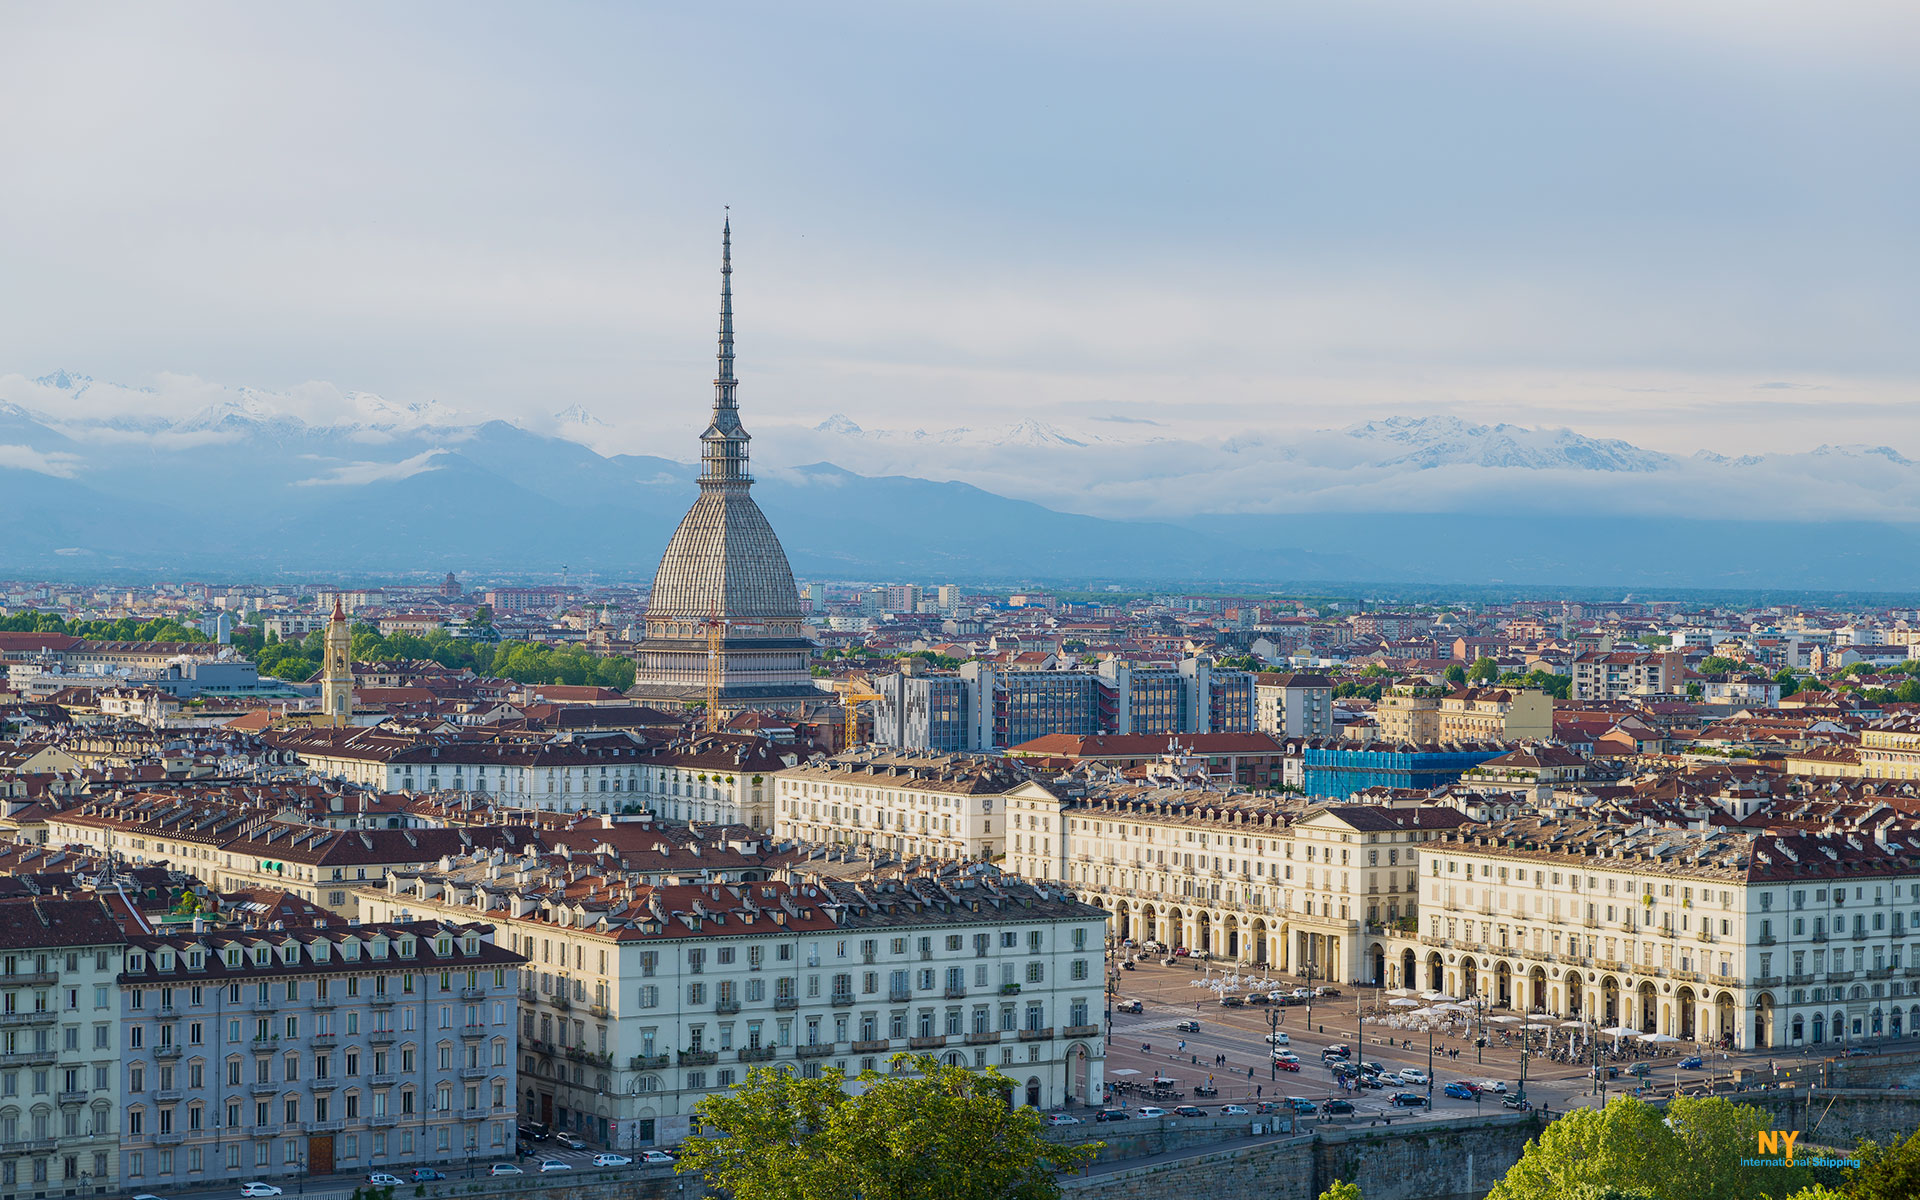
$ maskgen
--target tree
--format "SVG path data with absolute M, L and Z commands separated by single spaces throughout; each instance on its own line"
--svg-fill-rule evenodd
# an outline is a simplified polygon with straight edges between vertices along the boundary
M 1800 688 L 1799 679 L 1790 668 L 1784 667 L 1773 676 L 1773 682 L 1779 686 L 1782 698 L 1795 694 Z
M 1090 1162 L 1098 1146 L 1069 1146 L 1045 1140 L 1040 1116 L 1031 1108 L 1009 1106 L 1014 1083 L 991 1068 L 985 1074 L 905 1054 L 893 1057 L 889 1072 L 863 1071 L 853 1088 L 839 1071 L 829 1070 L 816 1079 L 799 1078 L 783 1070 L 753 1069 L 745 1083 L 696 1104 L 703 1135 L 687 1140 L 676 1170 L 702 1173 L 737 1200 L 1053 1200 L 1061 1194 L 1055 1174 Z
M 1442 673 L 1447 682 L 1457 687 L 1464 686 L 1467 681 L 1467 668 L 1463 665 L 1456 662 L 1447 666 Z
M 1318 1200 L 1363 1200 L 1362 1192 L 1358 1185 L 1349 1181 L 1337 1180 L 1319 1195 Z
M 1770 1117 L 1761 1110 L 1720 1099 L 1677 1098 L 1669 1104 L 1665 1120 L 1657 1109 L 1631 1097 L 1616 1097 L 1601 1110 L 1577 1109 L 1549 1125 L 1490 1194 L 1487 1200 L 1558 1200 L 1586 1188 L 1615 1188 L 1628 1194 L 1645 1193 L 1666 1200 L 1746 1200 L 1753 1195 L 1753 1175 L 1739 1161 L 1755 1153 L 1757 1132 L 1771 1127 Z
M 1475 660 L 1466 673 L 1469 680 L 1483 683 L 1492 681 L 1498 678 L 1500 673 L 1497 661 L 1490 657 L 1483 657 Z
M 1871 1141 L 1862 1141 L 1856 1154 L 1862 1161 L 1862 1167 L 1851 1173 L 1847 1191 L 1856 1200 L 1890 1200 L 1920 1196 L 1920 1131 L 1899 1143 L 1887 1147 Z

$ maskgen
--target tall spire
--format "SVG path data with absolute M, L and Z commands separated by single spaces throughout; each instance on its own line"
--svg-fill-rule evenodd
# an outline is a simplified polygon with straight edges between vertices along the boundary
M 730 216 L 723 221 L 723 250 L 720 323 L 717 354 L 718 374 L 715 380 L 712 420 L 702 436 L 702 487 L 748 485 L 751 481 L 747 471 L 749 438 L 739 420 L 736 391 L 734 334 L 731 283 L 731 234 Z

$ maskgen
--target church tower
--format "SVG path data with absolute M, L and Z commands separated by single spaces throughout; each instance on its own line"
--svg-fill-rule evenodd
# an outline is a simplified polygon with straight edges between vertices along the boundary
M 717 705 L 724 711 L 754 706 L 788 707 L 823 695 L 813 685 L 810 671 L 815 646 L 803 631 L 804 616 L 785 551 L 751 493 L 747 435 L 740 418 L 736 380 L 730 223 L 724 226 L 717 369 L 709 424 L 701 436 L 700 494 L 671 539 L 655 575 L 645 619 L 645 636 L 636 651 L 636 682 L 629 694 L 649 701 L 691 704 L 707 702 L 711 666 Z
M 321 704 L 322 725 L 344 726 L 350 723 L 353 711 L 353 683 L 351 661 L 351 636 L 349 622 L 337 597 L 325 634 L 322 670 Z

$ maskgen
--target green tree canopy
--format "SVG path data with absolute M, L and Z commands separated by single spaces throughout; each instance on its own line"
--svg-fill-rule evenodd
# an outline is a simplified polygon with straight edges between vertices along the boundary
M 828 1070 L 816 1079 L 799 1078 L 785 1071 L 754 1068 L 744 1084 L 698 1102 L 702 1134 L 687 1140 L 676 1170 L 702 1173 L 737 1200 L 1058 1200 L 1057 1173 L 1091 1161 L 1096 1147 L 1057 1144 L 1043 1137 L 1041 1117 L 1030 1108 L 1008 1106 L 1014 1083 L 994 1070 L 979 1074 L 958 1066 L 943 1066 L 930 1056 L 898 1055 L 887 1072 L 864 1071 L 852 1087 L 839 1071 Z
M 1550 1124 L 1491 1193 L 1487 1200 L 1560 1200 L 1585 1188 L 1617 1188 L 1631 1195 L 1643 1193 L 1667 1200 L 1749 1200 L 1757 1194 L 1754 1170 L 1740 1166 L 1740 1160 L 1756 1153 L 1756 1132 L 1772 1127 L 1770 1117 L 1760 1109 L 1719 1099 L 1675 1098 L 1663 1117 L 1659 1110 L 1636 1099 L 1616 1096 L 1603 1110 L 1577 1109 Z
M 1500 675 L 1499 665 L 1495 659 L 1483 656 L 1475 660 L 1466 671 L 1466 677 L 1471 681 L 1478 683 L 1494 682 Z
M 1447 666 L 1443 672 L 1443 677 L 1450 683 L 1456 686 L 1464 686 L 1467 681 L 1467 669 L 1465 665 L 1458 663 L 1454 663 Z
M 1900 1143 L 1889 1146 L 1863 1140 L 1857 1153 L 1862 1162 L 1861 1168 L 1850 1173 L 1846 1191 L 1855 1200 L 1909 1200 L 1920 1195 L 1920 1130 Z
M 1364 1200 L 1361 1190 L 1357 1184 L 1349 1181 L 1336 1180 L 1332 1185 L 1321 1193 L 1318 1200 Z

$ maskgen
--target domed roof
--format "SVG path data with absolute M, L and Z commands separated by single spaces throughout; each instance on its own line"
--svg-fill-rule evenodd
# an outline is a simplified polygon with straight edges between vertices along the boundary
M 715 615 L 736 622 L 799 621 L 803 615 L 791 569 L 783 549 L 767 519 L 744 487 L 704 489 L 685 517 L 667 547 L 655 577 L 648 609 L 648 619 L 705 620 Z

